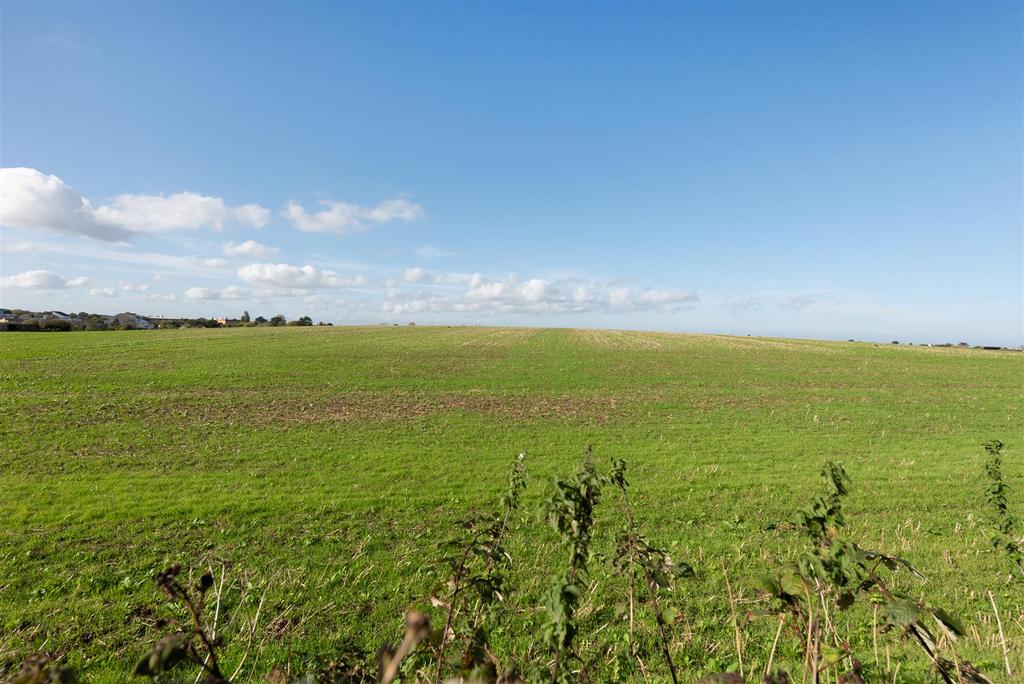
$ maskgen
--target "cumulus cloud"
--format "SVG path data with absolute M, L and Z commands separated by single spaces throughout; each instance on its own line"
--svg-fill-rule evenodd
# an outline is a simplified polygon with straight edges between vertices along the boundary
M 394 198 L 372 207 L 367 207 L 356 204 L 325 200 L 318 202 L 322 209 L 313 212 L 307 211 L 303 205 L 294 201 L 287 204 L 282 214 L 296 229 L 309 232 L 322 232 L 342 234 L 367 230 L 379 224 L 397 221 L 408 222 L 422 218 L 424 214 L 422 207 L 403 198 Z
M 286 264 L 258 264 L 254 263 L 241 267 L 237 273 L 238 277 L 249 283 L 284 288 L 308 289 L 358 287 L 366 284 L 366 279 L 362 276 L 346 277 L 332 271 L 320 270 L 311 265 L 297 266 Z
M 229 286 L 222 289 L 211 288 L 207 287 L 193 287 L 186 290 L 184 296 L 187 301 L 193 302 L 217 300 L 237 300 L 249 297 L 251 292 L 249 289 L 237 286 Z
M 237 286 L 229 286 L 220 290 L 220 296 L 222 299 L 235 300 L 242 299 L 248 297 L 250 293 L 248 289 Z
M 133 234 L 141 232 L 160 232 L 177 229 L 220 228 L 235 223 L 259 228 L 269 223 L 270 211 L 258 205 L 229 206 L 220 198 L 185 192 L 168 195 L 121 194 L 115 197 L 107 204 L 96 206 L 55 175 L 48 175 L 31 168 L 1 168 L 0 173 L 0 222 L 11 227 L 34 230 L 44 230 L 115 242 L 128 241 Z
M 414 283 L 421 282 L 424 278 L 426 274 L 422 268 L 416 267 L 404 270 L 402 278 L 405 282 Z
M 32 168 L 0 168 L 0 223 L 21 229 L 44 230 L 75 235 L 81 235 L 105 241 L 126 241 L 131 233 L 122 226 L 106 224 L 97 220 L 93 205 L 55 175 L 47 175 Z
M 198 261 L 199 265 L 200 265 L 206 268 L 224 268 L 227 264 L 227 260 L 220 258 L 203 258 Z
M 0 278 L 0 287 L 26 289 L 49 290 L 83 286 L 89 283 L 91 279 L 84 277 L 79 277 L 69 280 L 45 270 L 32 270 Z
M 645 289 L 640 292 L 637 298 L 640 303 L 645 304 L 661 305 L 685 303 L 699 301 L 699 296 L 695 293 L 677 290 L 667 289 Z
M 169 196 L 126 194 L 115 196 L 109 204 L 97 207 L 94 211 L 95 218 L 103 223 L 121 227 L 127 230 L 145 232 L 161 232 L 178 229 L 197 229 L 207 227 L 220 230 L 230 223 L 237 223 L 258 228 L 267 225 L 270 214 L 268 209 L 252 204 L 235 207 L 228 206 L 221 198 L 201 195 L 193 192 L 180 192 Z
M 239 244 L 232 242 L 226 242 L 222 244 L 222 250 L 224 254 L 228 256 L 247 257 L 255 259 L 267 259 L 276 256 L 280 250 L 275 247 L 271 247 L 252 240 L 247 240 Z
M 89 290 L 89 294 L 93 296 L 110 297 L 115 297 L 117 293 L 113 287 L 106 287 L 104 288 L 93 288 Z
M 700 301 L 695 293 L 672 289 L 620 287 L 604 281 L 587 280 L 574 276 L 556 275 L 552 277 L 523 279 L 514 275 L 503 278 L 491 278 L 479 273 L 469 275 L 454 273 L 441 273 L 408 269 L 400 280 L 391 279 L 380 309 L 388 314 L 402 314 L 422 312 L 567 314 L 600 311 L 615 313 L 645 311 L 668 313 L 683 309 L 687 304 Z M 417 284 L 425 290 L 409 291 L 404 284 Z
M 205 301 L 219 298 L 219 292 L 214 289 L 206 287 L 193 287 L 186 290 L 184 294 L 185 299 L 191 301 Z

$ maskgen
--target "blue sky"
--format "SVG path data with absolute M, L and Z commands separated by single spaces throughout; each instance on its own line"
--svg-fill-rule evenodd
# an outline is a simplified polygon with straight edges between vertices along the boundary
M 1020 3 L 581 4 L 3 3 L 2 24 L 0 305 L 10 307 L 183 315 L 302 314 L 337 323 L 399 322 L 590 326 L 859 339 L 1020 344 L 1024 341 L 1024 60 Z

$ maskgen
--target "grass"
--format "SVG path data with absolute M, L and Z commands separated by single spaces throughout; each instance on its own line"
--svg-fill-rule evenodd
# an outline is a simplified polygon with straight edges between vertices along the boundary
M 1006 352 L 733 337 L 551 329 L 336 327 L 0 335 L 0 674 L 37 650 L 56 653 L 96 683 L 122 681 L 146 646 L 160 634 L 156 620 L 173 612 L 153 588 L 152 575 L 177 559 L 197 573 L 227 560 L 222 622 L 228 671 L 240 660 L 257 603 L 264 601 L 245 668 L 258 678 L 275 662 L 290 661 L 295 672 L 324 665 L 345 648 L 375 649 L 402 636 L 402 610 L 429 595 L 437 579 L 437 549 L 467 512 L 495 508 L 514 454 L 525 449 L 530 480 L 509 546 L 514 562 L 511 624 L 495 640 L 501 658 L 525 651 L 558 553 L 554 537 L 533 515 L 553 475 L 574 471 L 588 442 L 602 461 L 613 456 L 627 459 L 638 526 L 698 572 L 669 598 L 680 611 L 671 646 L 685 679 L 738 665 L 722 566 L 728 571 L 741 611 L 757 607 L 742 578 L 794 555 L 793 534 L 760 531 L 765 523 L 782 519 L 817 490 L 817 470 L 829 458 L 844 463 L 855 484 L 847 505 L 853 539 L 910 558 L 929 580 L 904 586 L 954 611 L 968 624 L 960 651 L 998 682 L 1004 664 L 987 591 L 994 592 L 1015 671 L 1024 673 L 1024 590 L 1007 580 L 1011 568 L 986 541 L 982 442 L 997 437 L 1007 443 L 1005 470 L 1012 509 L 1023 512 L 1024 355 Z M 599 663 L 621 629 L 622 585 L 607 577 L 580 607 L 582 656 Z M 881 636 L 878 670 L 900 668 L 900 677 L 927 679 L 921 657 Z M 597 512 L 598 558 L 610 556 L 622 514 L 621 503 L 610 491 Z M 769 619 L 744 626 L 745 664 L 763 667 L 777 623 Z M 863 662 L 874 664 L 870 616 L 852 614 L 843 627 Z

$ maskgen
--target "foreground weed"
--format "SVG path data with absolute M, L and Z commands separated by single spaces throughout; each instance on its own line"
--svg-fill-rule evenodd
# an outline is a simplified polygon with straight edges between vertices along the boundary
M 588 583 L 587 571 L 591 557 L 591 545 L 594 529 L 594 511 L 600 500 L 603 479 L 598 473 L 592 459 L 592 451 L 588 446 L 583 467 L 574 475 L 568 478 L 557 478 L 545 506 L 545 517 L 550 527 L 558 533 L 562 544 L 569 551 L 565 567 L 557 576 L 545 599 L 547 618 L 542 631 L 544 639 L 553 652 L 553 661 L 550 671 L 551 682 L 568 681 L 568 675 L 563 670 L 564 660 L 575 655 L 573 643 L 577 633 L 576 610 Z
M 545 617 L 539 640 L 522 655 L 523 679 L 514 668 L 503 667 L 491 648 L 490 637 L 506 618 L 503 609 L 512 562 L 505 545 L 527 480 L 522 454 L 512 465 L 507 489 L 496 512 L 469 519 L 446 548 L 444 580 L 431 598 L 433 609 L 406 611 L 404 636 L 399 644 L 380 648 L 375 664 L 360 650 L 343 649 L 328 667 L 302 675 L 298 681 L 319 682 L 465 681 L 497 683 L 590 681 L 595 675 L 587 666 L 569 667 L 570 659 L 581 663 L 577 614 L 581 599 L 609 569 L 594 562 L 595 512 L 605 486 L 615 486 L 622 496 L 625 521 L 616 541 L 610 569 L 628 580 L 629 606 L 627 669 L 634 680 L 637 672 L 647 681 L 685 680 L 671 653 L 671 628 L 676 614 L 666 598 L 676 579 L 694 575 L 688 563 L 675 563 L 666 551 L 650 543 L 637 527 L 624 460 L 615 460 L 610 475 L 599 474 L 588 447 L 583 465 L 573 476 L 557 478 L 541 509 L 547 523 L 556 533 L 565 558 L 544 601 Z M 988 684 L 989 679 L 956 653 L 955 644 L 963 629 L 947 611 L 893 589 L 892 579 L 899 571 L 921 576 L 906 559 L 862 548 L 848 537 L 843 503 L 851 484 L 842 466 L 830 462 L 821 471 L 823 489 L 783 527 L 799 532 L 806 546 L 796 559 L 778 572 L 754 578 L 755 586 L 768 596 L 779 626 L 764 672 L 763 684 L 788 684 L 792 682 L 864 684 L 860 662 L 836 629 L 836 611 L 846 611 L 859 601 L 876 606 L 885 617 L 883 631 L 896 632 L 924 652 L 945 684 Z M 183 580 L 177 563 L 155 577 L 158 588 L 181 610 L 175 625 L 146 652 L 135 667 L 135 674 L 157 681 L 188 681 L 219 684 L 237 680 L 250 651 L 260 609 L 252 622 L 244 655 L 230 676 L 225 674 L 217 622 L 225 573 L 217 584 L 210 569 L 193 584 Z M 1009 515 L 1001 472 L 1000 443 L 990 444 L 990 503 L 1000 524 L 996 530 L 1014 542 L 1016 520 Z M 13 680 L 19 684 L 73 683 L 75 674 L 55 660 L 39 655 L 25 661 Z M 657 647 L 668 674 L 648 672 L 636 632 L 636 604 L 647 605 L 655 621 Z M 787 625 L 802 658 L 798 677 L 772 666 L 779 639 Z M 745 680 L 742 671 L 712 673 L 697 681 L 703 684 L 741 684 Z M 273 684 L 295 680 L 289 664 L 275 667 L 264 678 Z M 1013 682 L 1007 645 L 999 623 L 1008 680 Z M 428 610 L 439 610 L 438 628 L 432 628 Z M 610 669 L 620 673 L 621 655 Z
M 133 673 L 155 679 L 184 663 L 191 663 L 200 667 L 202 680 L 208 684 L 220 684 L 228 681 L 221 671 L 217 651 L 222 644 L 205 621 L 203 615 L 207 595 L 214 585 L 214 579 L 211 573 L 204 573 L 191 591 L 179 581 L 180 565 L 175 564 L 156 576 L 156 584 L 170 600 L 184 608 L 190 623 L 177 631 L 162 637 L 138 662 Z
M 1019 522 L 1009 509 L 1007 501 L 1008 486 L 1004 480 L 1002 470 L 1002 451 L 1004 444 L 998 440 L 992 440 L 983 445 L 990 457 L 984 467 L 990 483 L 986 490 L 986 497 L 993 519 L 990 535 L 990 541 L 997 550 L 1002 551 L 1015 568 L 1018 579 L 1024 580 L 1024 556 L 1017 535 Z
M 805 672 L 809 672 L 812 683 L 817 684 L 824 672 L 849 661 L 857 678 L 860 665 L 836 630 L 832 614 L 836 610 L 848 610 L 860 596 L 881 606 L 885 619 L 884 631 L 895 631 L 912 640 L 923 650 L 947 684 L 962 678 L 969 665 L 958 660 L 951 644 L 964 632 L 958 621 L 944 610 L 895 591 L 884 574 L 902 569 L 921 576 L 907 560 L 875 551 L 867 551 L 845 536 L 846 520 L 842 507 L 843 499 L 849 491 L 850 481 L 842 466 L 830 462 L 823 468 L 821 476 L 825 491 L 795 513 L 791 526 L 801 532 L 809 547 L 799 557 L 796 562 L 778 574 L 755 578 L 755 586 L 767 594 L 789 619 L 792 631 L 803 645 Z M 939 650 L 948 643 L 953 656 L 952 662 L 943 658 Z M 851 672 L 843 675 L 852 681 Z
M 500 665 L 493 656 L 489 647 L 489 631 L 500 621 L 500 604 L 505 599 L 507 575 L 512 561 L 504 545 L 510 522 L 519 504 L 521 494 L 526 485 L 525 453 L 521 453 L 512 466 L 506 491 L 501 500 L 500 510 L 493 514 L 469 520 L 463 524 L 465 536 L 450 541 L 447 546 L 452 552 L 444 559 L 451 571 L 445 586 L 430 598 L 433 605 L 445 610 L 444 626 L 438 638 L 435 682 L 440 683 L 448 664 L 445 658 L 448 647 L 458 640 L 462 645 L 462 652 L 455 664 L 463 678 L 492 681 L 496 679 Z M 461 616 L 467 617 L 464 623 L 457 622 Z
M 692 567 L 685 563 L 676 564 L 665 550 L 651 545 L 638 531 L 634 521 L 632 504 L 629 495 L 629 484 L 626 478 L 626 462 L 618 458 L 614 462 L 610 480 L 621 492 L 626 513 L 626 523 L 617 540 L 613 566 L 617 572 L 628 577 L 628 595 L 629 628 L 628 633 L 629 663 L 639 663 L 639 651 L 635 636 L 635 612 L 637 575 L 641 577 L 647 591 L 647 601 L 656 623 L 661 654 L 670 673 L 672 681 L 677 684 L 679 680 L 677 669 L 671 655 L 668 631 L 675 617 L 674 609 L 662 606 L 659 600 L 659 590 L 670 590 L 674 579 L 695 576 Z

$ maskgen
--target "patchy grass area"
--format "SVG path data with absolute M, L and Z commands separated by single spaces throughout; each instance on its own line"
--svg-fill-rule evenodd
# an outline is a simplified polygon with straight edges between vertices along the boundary
M 290 661 L 295 672 L 321 666 L 354 647 L 370 653 L 401 636 L 403 608 L 429 595 L 437 579 L 438 546 L 468 512 L 494 508 L 514 455 L 525 449 L 530 479 L 508 548 L 513 556 L 512 624 L 495 638 L 499 658 L 522 653 L 531 640 L 557 552 L 554 535 L 532 515 L 554 475 L 573 471 L 591 442 L 601 463 L 613 455 L 627 459 L 638 523 L 651 539 L 694 566 L 698 577 L 682 582 L 670 601 L 680 611 L 673 630 L 673 654 L 686 678 L 739 665 L 722 573 L 729 573 L 741 613 L 759 606 L 742 578 L 793 556 L 798 541 L 787 531 L 761 531 L 816 493 L 818 469 L 827 459 L 842 462 L 854 481 L 847 509 L 853 539 L 910 558 L 928 579 L 922 583 L 906 576 L 901 587 L 951 609 L 967 624 L 960 650 L 998 682 L 1004 662 L 987 591 L 999 605 L 1013 668 L 1024 673 L 1024 590 L 1007 580 L 1011 568 L 987 543 L 982 441 L 1003 439 L 1012 508 L 1024 513 L 1024 354 L 831 342 L 599 331 L 464 328 L 352 328 L 338 327 L 0 335 L 0 674 L 40 649 L 64 657 L 91 681 L 122 681 L 171 610 L 153 588 L 152 576 L 176 559 L 197 573 L 227 560 L 221 617 L 230 671 L 253 643 L 243 671 L 262 676 L 272 662 Z M 623 585 L 607 576 L 580 607 L 583 659 L 601 663 L 621 642 Z M 878 668 L 917 681 L 928 677 L 920 655 L 879 634 Z M 770 618 L 742 628 L 746 668 L 763 668 L 778 624 Z M 875 664 L 871 614 L 852 611 L 838 627 L 867 665 Z M 611 491 L 598 508 L 597 562 L 610 555 L 623 511 Z M 795 653 L 784 645 L 776 661 Z

